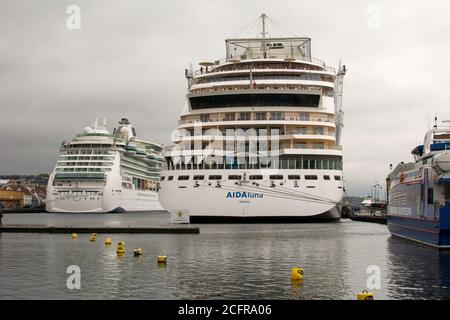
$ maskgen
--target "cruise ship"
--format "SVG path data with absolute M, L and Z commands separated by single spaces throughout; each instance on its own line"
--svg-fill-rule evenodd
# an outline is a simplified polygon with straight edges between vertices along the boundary
M 46 210 L 53 213 L 118 213 L 134 211 L 144 211 L 163 210 L 158 199 L 158 185 L 161 168 L 164 159 L 161 155 L 162 145 L 137 139 L 135 129 L 125 117 L 119 121 L 119 125 L 112 133 L 107 130 L 105 119 L 101 126 L 96 119 L 93 127 L 87 127 L 71 141 L 62 143 L 60 150 L 60 155 L 54 170 L 49 179 L 47 191 Z
M 275 25 L 285 26 L 263 14 L 257 23 L 260 34 L 256 37 L 235 37 L 225 40 L 226 59 L 200 62 L 197 70 L 186 68 L 185 73 L 188 82 L 187 103 L 178 122 L 178 128 L 173 136 L 174 146 L 164 150 L 165 164 L 161 173 L 160 200 L 163 207 L 173 214 L 186 215 L 194 222 L 237 222 L 262 220 L 277 221 L 340 220 L 341 202 L 344 193 L 341 135 L 343 125 L 342 98 L 343 79 L 347 68 L 341 65 L 338 70 L 311 56 L 311 38 L 302 36 L 274 36 L 267 31 Z
M 393 235 L 440 248 L 450 248 L 450 126 L 446 127 L 444 125 L 439 128 L 437 124 L 425 134 L 424 143 L 411 150 L 415 162 L 401 163 L 390 173 L 387 179 L 389 192 L 388 213 L 387 217 L 389 230 Z M 450 124 L 450 120 L 445 123 Z

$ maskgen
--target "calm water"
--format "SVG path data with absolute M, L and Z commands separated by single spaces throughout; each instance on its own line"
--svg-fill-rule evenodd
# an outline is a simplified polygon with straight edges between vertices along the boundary
M 109 235 L 99 234 L 96 243 L 89 242 L 89 235 L 79 235 L 77 240 L 71 240 L 70 235 L 26 234 L 0 234 L 0 299 L 216 299 L 355 299 L 355 294 L 366 288 L 366 268 L 370 265 L 378 265 L 381 271 L 381 290 L 374 290 L 375 299 L 450 299 L 450 252 L 440 253 L 434 249 L 391 237 L 385 225 L 344 221 L 340 223 L 330 224 L 268 224 L 246 225 L 199 225 L 202 232 L 198 235 Z M 57 215 L 51 214 L 5 215 L 4 223 L 11 224 L 89 225 L 101 226 L 140 225 L 168 225 L 168 215 L 163 213 L 153 214 L 134 214 L 118 215 Z M 70 265 L 78 265 L 81 269 L 81 290 L 69 290 L 66 286 L 66 268 Z M 291 267 L 301 265 L 305 270 L 305 282 L 301 285 L 292 285 L 290 279 Z M 125 240 L 127 253 L 122 257 L 116 257 L 115 242 Z M 162 253 L 168 256 L 167 268 L 159 268 L 156 263 L 156 257 Z M 144 251 L 144 255 L 138 258 L 133 257 L 131 250 L 140 246 Z M 109 236 L 113 238 L 114 246 L 105 246 L 103 239 Z

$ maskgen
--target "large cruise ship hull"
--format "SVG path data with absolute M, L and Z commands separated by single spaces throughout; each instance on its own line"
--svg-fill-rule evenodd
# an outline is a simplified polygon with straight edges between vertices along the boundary
M 46 209 L 48 212 L 55 213 L 121 213 L 128 212 L 151 211 L 157 211 L 164 210 L 161 206 L 158 200 L 158 193 L 151 191 L 123 190 L 117 193 L 112 193 L 108 195 L 88 196 L 80 196 L 70 193 L 63 195 L 55 195 L 54 193 L 58 194 L 58 192 L 53 192 L 53 190 L 49 190 L 47 198 Z
M 213 181 L 207 180 L 208 175 L 218 174 L 214 171 L 202 170 L 196 171 L 169 171 L 161 173 L 167 177 L 161 182 L 160 201 L 163 207 L 167 210 L 175 213 L 181 211 L 188 214 L 192 222 L 305 222 L 336 221 L 340 219 L 340 205 L 343 195 L 342 182 L 333 180 L 327 181 L 309 181 L 301 180 L 297 182 L 281 180 L 274 182 L 264 180 L 256 182 L 248 181 L 239 182 L 230 180 Z M 234 170 L 226 173 L 232 175 L 242 175 L 261 174 L 261 170 L 249 171 L 242 171 Z M 327 175 L 341 175 L 341 172 L 308 172 L 308 174 Z M 203 181 L 192 181 L 193 175 L 204 175 L 207 179 Z M 276 173 L 286 175 L 299 172 L 287 170 L 280 170 Z M 180 181 L 177 177 L 190 175 L 190 181 Z M 168 181 L 169 176 L 173 176 L 172 180 Z

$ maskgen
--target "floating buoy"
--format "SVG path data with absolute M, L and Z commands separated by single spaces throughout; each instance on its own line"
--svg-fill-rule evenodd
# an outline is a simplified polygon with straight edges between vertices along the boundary
M 167 262 L 167 256 L 161 256 L 163 255 L 157 257 L 157 263 L 160 264 L 166 264 Z
M 304 272 L 303 268 L 298 267 L 294 267 L 292 270 L 291 275 L 291 280 L 294 281 L 299 281 L 304 279 Z
M 119 254 L 124 254 L 125 250 L 125 247 L 123 246 L 118 246 L 116 251 L 118 255 Z
M 134 251 L 134 256 L 139 256 L 143 254 L 143 250 L 140 248 L 135 248 Z
M 120 241 L 119 243 L 118 241 L 118 246 L 125 246 L 125 245 L 124 241 Z
M 367 291 L 368 290 L 363 290 L 362 292 L 357 294 L 357 300 L 374 300 L 374 294 Z
M 106 240 L 105 238 L 105 245 L 112 245 L 112 239 L 111 238 L 107 238 Z
M 91 236 L 93 236 L 97 237 L 97 233 L 92 233 Z
M 90 237 L 90 241 L 93 242 L 97 241 L 96 240 L 96 236 L 95 235 L 91 235 Z
M 73 240 L 77 239 L 77 233 L 73 233 L 72 232 L 71 237 Z

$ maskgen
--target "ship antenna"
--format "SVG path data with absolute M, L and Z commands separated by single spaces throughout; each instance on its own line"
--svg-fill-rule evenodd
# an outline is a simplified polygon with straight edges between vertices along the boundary
M 435 120 L 434 128 L 437 128 L 437 122 L 438 120 L 437 111 L 435 111 L 435 116 L 434 120 Z
M 267 50 L 266 45 L 266 14 L 263 13 L 261 16 L 262 22 L 262 40 L 263 52 L 263 56 L 265 59 L 267 55 L 266 50 Z

